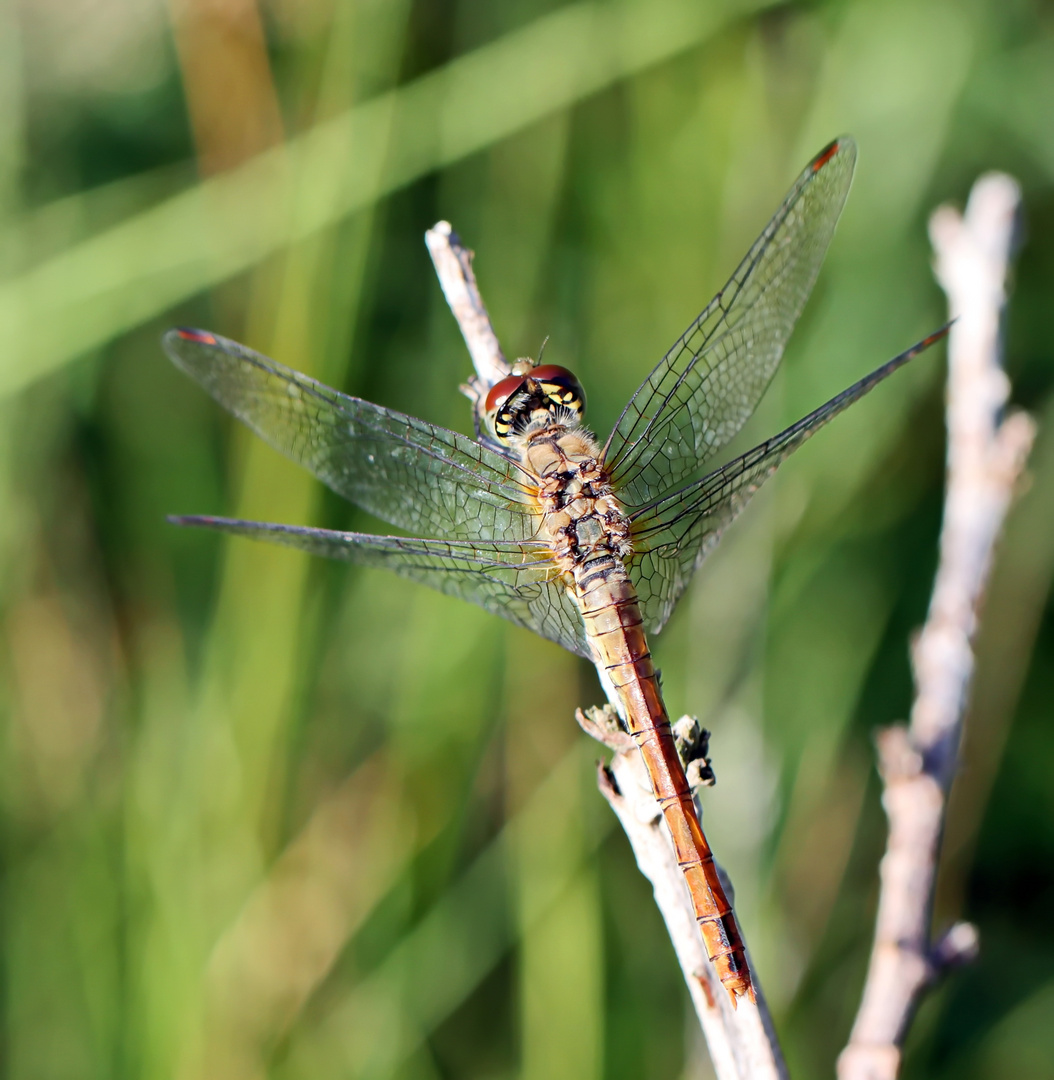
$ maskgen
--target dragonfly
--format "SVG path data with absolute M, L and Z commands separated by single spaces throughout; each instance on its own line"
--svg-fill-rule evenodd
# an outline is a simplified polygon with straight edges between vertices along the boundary
M 162 345 L 173 362 L 254 431 L 346 499 L 409 535 L 381 535 L 205 516 L 172 517 L 174 522 L 283 544 L 322 556 L 388 570 L 481 606 L 592 661 L 629 737 L 641 754 L 681 868 L 708 957 L 733 1001 L 756 996 L 741 934 L 719 876 L 673 736 L 647 638 L 663 628 L 697 568 L 764 480 L 814 432 L 947 332 L 942 327 L 784 430 L 716 469 L 708 466 L 749 418 L 777 368 L 790 333 L 811 291 L 848 193 L 856 160 L 855 142 L 844 136 L 827 145 L 806 167 L 730 279 L 636 389 L 603 444 L 584 424 L 585 394 L 575 374 L 561 366 L 522 360 L 480 395 L 476 439 L 333 389 L 237 343 L 204 330 L 179 328 L 166 332 Z

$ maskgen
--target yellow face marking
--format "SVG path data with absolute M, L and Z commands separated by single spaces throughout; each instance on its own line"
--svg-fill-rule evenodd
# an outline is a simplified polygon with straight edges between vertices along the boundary
M 556 365 L 540 365 L 524 373 L 523 378 L 513 375 L 494 385 L 486 398 L 488 411 L 493 410 L 491 424 L 496 437 L 503 440 L 510 436 L 517 415 L 528 410 L 533 413 L 555 406 L 571 409 L 581 417 L 585 407 L 584 396 L 573 374 L 569 371 Z M 514 409 L 509 406 L 516 399 L 521 403 Z

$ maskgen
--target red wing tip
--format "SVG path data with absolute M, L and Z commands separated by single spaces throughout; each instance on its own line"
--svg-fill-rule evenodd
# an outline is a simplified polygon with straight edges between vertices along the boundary
M 222 519 L 204 515 L 167 515 L 166 521 L 171 524 L 183 526 L 188 525 L 210 524 Z
M 217 345 L 217 340 L 215 336 L 210 333 L 198 329 L 177 327 L 174 331 L 176 335 L 183 339 L 194 343 L 212 346 Z
M 839 151 L 843 144 L 844 140 L 840 138 L 835 140 L 822 150 L 812 163 L 812 169 L 814 173 L 820 171 Z
M 951 322 L 926 337 L 922 340 L 910 350 L 909 359 L 921 353 L 937 342 L 943 339 L 949 334 L 951 327 Z

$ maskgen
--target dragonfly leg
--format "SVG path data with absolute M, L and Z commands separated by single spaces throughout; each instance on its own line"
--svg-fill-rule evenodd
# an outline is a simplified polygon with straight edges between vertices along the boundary
M 689 784 L 693 791 L 702 786 L 713 786 L 717 781 L 709 756 L 709 744 L 710 732 L 699 725 L 697 718 L 685 714 L 671 726 L 677 751 L 684 767 Z

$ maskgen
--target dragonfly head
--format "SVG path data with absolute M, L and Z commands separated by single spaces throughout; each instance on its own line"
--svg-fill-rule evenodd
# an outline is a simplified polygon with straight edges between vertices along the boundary
M 568 370 L 557 365 L 545 364 L 529 368 L 525 372 L 511 375 L 495 384 L 488 393 L 485 404 L 485 414 L 496 437 L 503 441 L 532 423 L 546 424 L 561 423 L 569 426 L 580 422 L 585 412 L 585 394 L 576 376 Z

